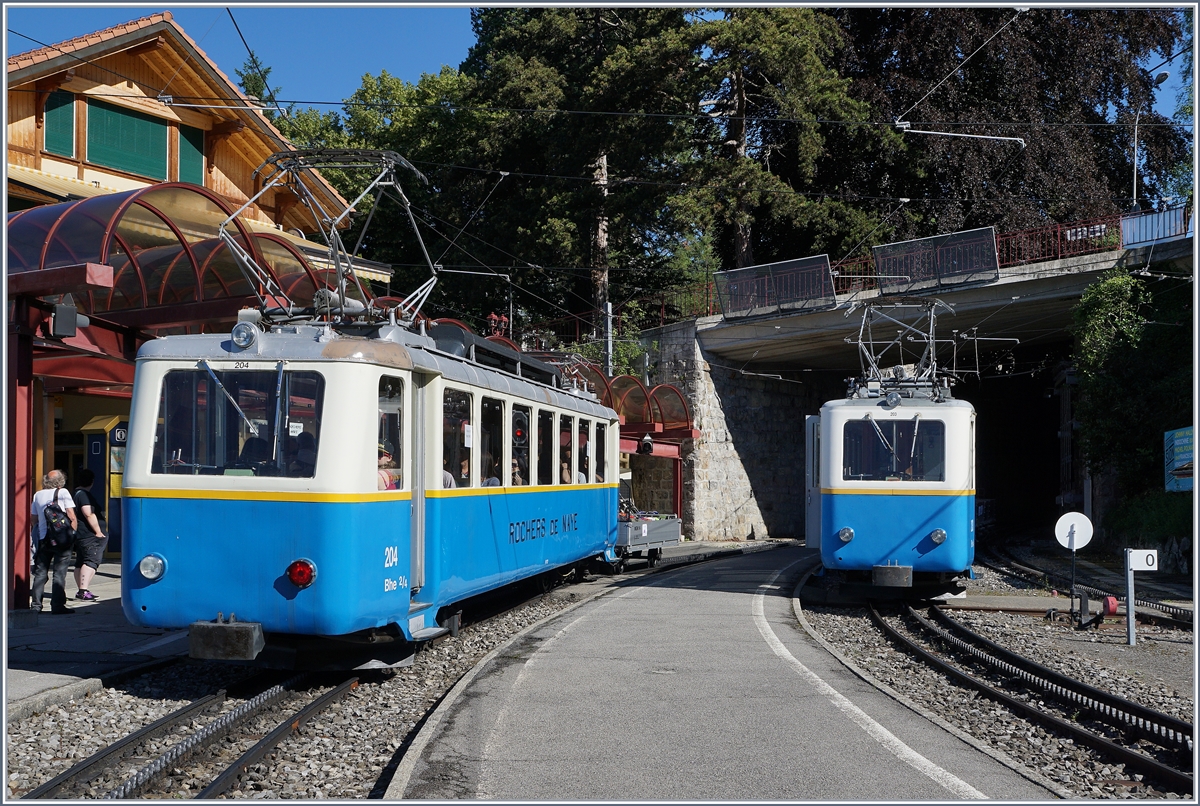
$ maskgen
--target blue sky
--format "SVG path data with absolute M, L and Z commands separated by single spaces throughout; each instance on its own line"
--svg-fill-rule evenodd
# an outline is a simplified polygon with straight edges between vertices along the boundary
M 267 80 L 281 100 L 335 103 L 321 109 L 333 110 L 360 85 L 363 74 L 385 71 L 414 84 L 423 73 L 437 73 L 443 65 L 458 67 L 473 43 L 469 7 L 340 6 L 336 8 L 273 6 L 244 7 L 229 6 L 248 44 L 271 71 Z M 41 47 L 34 39 L 49 45 L 166 10 L 194 41 L 234 81 L 248 54 L 224 6 L 189 6 L 185 5 L 40 7 L 5 5 L 8 55 Z

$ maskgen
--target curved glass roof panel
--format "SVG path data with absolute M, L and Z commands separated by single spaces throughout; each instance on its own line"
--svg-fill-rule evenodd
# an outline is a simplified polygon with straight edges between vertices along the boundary
M 654 387 L 650 393 L 650 399 L 654 405 L 656 418 L 667 429 L 691 428 L 691 422 L 690 413 L 685 400 L 678 388 L 667 384 L 661 384 Z
M 8 270 L 9 274 L 38 270 L 41 266 L 41 256 L 51 229 L 62 215 L 64 205 L 54 205 L 45 207 L 34 208 L 17 214 L 10 215 L 7 235 L 8 245 Z M 73 202 L 65 206 L 77 204 Z
M 317 287 L 312 273 L 301 255 L 284 241 L 267 234 L 256 233 L 252 236 L 263 259 L 263 265 L 270 269 L 279 282 L 281 290 L 298 306 L 306 307 L 311 305 Z
M 625 424 L 638 423 L 650 423 L 654 421 L 648 393 L 641 381 L 632 375 L 622 375 L 613 378 L 610 385 L 612 402 L 612 408 L 625 418 Z
M 214 239 L 197 245 L 194 249 L 201 267 L 202 293 L 205 300 L 233 297 L 241 297 L 253 295 L 254 289 L 244 275 L 235 257 L 222 241 Z M 235 241 L 245 249 L 247 244 L 242 237 L 237 237 Z
M 99 196 L 63 205 L 54 205 L 46 209 L 65 208 L 54 226 L 40 264 L 35 269 L 57 268 L 85 263 L 106 263 L 106 235 L 115 222 L 114 218 L 123 205 L 141 189 L 121 193 Z M 13 226 L 14 230 L 23 227 L 24 223 L 19 220 Z

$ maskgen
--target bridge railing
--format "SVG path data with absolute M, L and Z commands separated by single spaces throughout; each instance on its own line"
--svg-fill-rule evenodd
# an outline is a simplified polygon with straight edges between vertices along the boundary
M 1189 232 L 1192 212 L 1189 208 L 1181 206 L 1159 211 L 1148 211 L 1144 213 L 1124 216 L 1121 221 L 1121 236 L 1122 246 L 1126 248 L 1148 245 L 1186 236 Z
M 882 287 L 885 293 L 955 282 L 993 281 L 996 272 L 980 269 L 966 247 L 960 248 L 961 255 L 927 254 L 921 239 L 905 251 L 906 244 L 891 244 L 875 248 L 876 254 L 828 264 L 827 278 L 821 277 L 819 265 L 805 263 L 828 258 L 821 256 L 714 273 L 714 286 L 722 314 L 726 317 L 746 316 L 760 311 L 819 309 L 836 303 L 836 297 Z M 1002 268 L 1061 259 L 1166 241 L 1185 236 L 1192 230 L 1191 209 L 1182 206 L 1129 215 L 1114 214 L 1104 217 L 995 235 L 995 266 Z M 949 266 L 965 266 L 963 270 L 939 268 L 943 263 Z M 891 276 L 910 278 L 898 285 Z
M 1121 214 L 1115 214 L 1110 216 L 1067 224 L 1058 224 L 1010 233 L 999 234 L 996 239 L 999 264 L 1001 268 L 1036 262 L 1054 260 L 1116 249 L 1121 246 Z

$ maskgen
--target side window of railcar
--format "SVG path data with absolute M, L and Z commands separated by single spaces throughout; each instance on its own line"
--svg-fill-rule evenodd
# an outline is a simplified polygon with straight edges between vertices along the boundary
M 870 481 L 945 481 L 945 427 L 942 421 L 924 420 L 918 417 L 910 420 L 884 420 L 866 419 L 846 422 L 843 434 L 843 479 Z
M 511 457 L 509 475 L 511 486 L 523 486 L 531 483 L 530 473 L 529 450 L 530 407 L 513 404 L 511 416 Z
M 455 389 L 445 389 L 443 397 L 443 468 L 451 474 L 456 487 L 471 487 L 470 454 L 474 443 L 471 416 L 472 396 L 466 392 Z
M 551 411 L 539 410 L 537 421 L 537 445 L 538 485 L 552 485 L 556 483 L 555 445 L 557 437 L 554 432 L 554 415 Z
M 578 428 L 576 466 L 577 473 L 576 477 L 579 483 L 587 483 L 591 481 L 589 473 L 589 465 L 591 450 L 590 437 L 591 421 L 580 418 Z
M 502 401 L 484 396 L 481 400 L 480 435 L 481 460 L 480 469 L 481 487 L 497 487 L 502 485 L 500 463 L 503 459 L 504 450 L 503 431 L 503 405 Z
M 578 483 L 575 473 L 574 464 L 574 458 L 576 451 L 572 450 L 572 441 L 574 429 L 574 418 L 566 415 L 560 415 L 559 420 L 559 482 L 563 484 L 573 484 Z
M 594 481 L 598 483 L 603 483 L 606 479 L 607 430 L 605 423 L 597 422 L 596 427 L 596 435 L 593 450 L 595 461 L 595 470 Z
M 379 380 L 378 401 L 377 490 L 400 490 L 403 486 L 403 383 L 400 378 L 384 376 Z
M 214 369 L 202 362 L 202 369 L 172 370 L 165 375 L 159 406 L 159 427 L 151 468 L 151 473 L 205 475 L 313 477 L 315 470 L 323 404 L 324 378 L 317 372 L 270 370 L 227 371 Z

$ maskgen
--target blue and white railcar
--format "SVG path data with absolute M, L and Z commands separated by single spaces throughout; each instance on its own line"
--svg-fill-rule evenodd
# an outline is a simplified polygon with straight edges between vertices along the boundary
M 912 587 L 915 575 L 928 581 L 945 581 L 971 571 L 975 545 L 974 408 L 967 402 L 950 398 L 948 388 L 930 387 L 887 390 L 876 383 L 856 387 L 847 399 L 828 401 L 809 422 L 809 545 L 818 545 L 823 568 L 847 573 L 848 578 L 870 574 L 874 585 Z
M 370 652 L 387 643 L 408 646 L 447 631 L 457 602 L 504 585 L 600 557 L 616 560 L 618 417 L 590 395 L 561 388 L 557 369 L 453 327 L 436 325 L 428 334 L 389 324 L 340 328 L 320 323 L 266 326 L 244 321 L 229 335 L 169 336 L 146 343 L 138 354 L 124 480 L 123 609 L 132 624 L 168 628 L 192 627 L 192 656 L 248 660 L 293 654 L 301 637 L 335 637 Z

